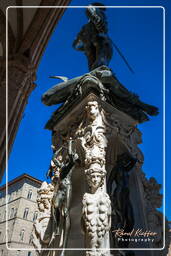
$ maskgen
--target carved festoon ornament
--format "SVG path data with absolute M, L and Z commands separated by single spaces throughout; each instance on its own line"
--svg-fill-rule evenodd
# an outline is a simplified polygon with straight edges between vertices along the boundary
M 103 123 L 102 116 L 100 112 L 99 106 L 97 101 L 92 101 L 88 102 L 86 107 L 85 108 L 86 116 L 85 114 L 84 119 L 81 123 L 78 130 L 77 131 L 77 135 L 78 137 L 77 142 L 81 147 L 84 153 L 84 163 L 86 168 L 87 168 L 93 163 L 99 163 L 103 168 L 105 164 L 105 149 L 107 145 L 107 140 L 105 136 L 105 127 Z

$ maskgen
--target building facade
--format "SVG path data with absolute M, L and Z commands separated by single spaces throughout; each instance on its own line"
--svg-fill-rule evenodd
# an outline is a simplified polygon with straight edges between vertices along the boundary
M 0 188 L 0 256 L 14 256 L 12 255 L 21 256 L 35 256 L 36 252 L 32 250 L 33 248 L 32 242 L 32 238 L 33 224 L 37 217 L 38 212 L 37 207 L 36 198 L 37 200 L 37 190 L 41 185 L 41 181 L 34 178 L 34 177 L 24 174 L 15 179 L 8 183 L 8 194 L 6 194 L 6 187 L 5 185 Z

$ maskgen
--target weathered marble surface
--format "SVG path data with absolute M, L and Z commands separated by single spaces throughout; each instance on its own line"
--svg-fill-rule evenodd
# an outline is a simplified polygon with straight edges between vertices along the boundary
M 66 191 L 72 191 L 69 203 L 66 208 L 67 215 L 71 223 L 67 237 L 66 244 L 61 238 L 65 232 L 66 226 L 61 224 L 58 218 L 58 224 L 61 228 L 58 235 L 58 239 L 53 240 L 53 248 L 57 247 L 61 247 L 61 252 L 56 251 L 54 255 L 80 255 L 77 251 L 67 252 L 62 249 L 65 243 L 65 248 L 90 248 L 86 251 L 86 255 L 110 255 L 109 250 L 102 251 L 102 248 L 115 248 L 119 246 L 133 248 L 140 248 L 139 244 L 131 243 L 116 244 L 115 238 L 111 232 L 117 225 L 119 221 L 121 226 L 127 225 L 136 229 L 151 230 L 158 233 L 153 243 L 149 242 L 141 246 L 144 248 L 158 248 L 162 247 L 163 241 L 163 216 L 155 209 L 161 206 L 160 184 L 159 186 L 153 177 L 148 180 L 142 172 L 142 167 L 144 159 L 143 155 L 138 146 L 142 142 L 141 133 L 137 128 L 137 124 L 148 119 L 147 114 L 153 115 L 157 114 L 157 108 L 142 103 L 137 96 L 128 92 L 117 80 L 110 69 L 103 66 L 81 77 L 60 84 L 51 89 L 43 97 L 43 101 L 48 105 L 66 101 L 54 114 L 45 127 L 52 130 L 52 141 L 55 157 L 53 157 L 51 162 L 52 172 L 51 178 L 56 192 L 56 199 L 60 191 L 60 185 L 64 176 L 66 177 L 70 173 L 70 186 L 66 187 Z M 144 256 L 142 251 L 129 252 L 119 251 L 121 252 L 112 251 L 114 256 L 121 255 L 126 255 Z M 117 165 L 124 154 L 127 160 L 118 168 Z M 58 159 L 60 147 L 62 150 L 62 164 L 60 165 Z M 68 158 L 71 172 L 65 172 L 63 167 L 68 165 L 67 160 Z M 125 197 L 121 204 L 117 203 L 121 198 L 122 193 L 125 193 Z M 147 256 L 154 256 L 153 252 L 149 250 L 145 252 Z M 155 251 L 155 256 L 164 255 L 165 252 Z M 63 212 L 62 204 L 56 207 L 59 212 Z M 123 208 L 129 210 L 129 214 L 121 212 Z M 65 197 L 61 189 L 61 197 L 64 203 Z M 75 159 L 69 156 L 71 151 Z M 59 175 L 59 181 L 54 177 Z M 67 174 L 62 176 L 63 171 Z M 129 199 L 124 203 L 126 197 Z M 54 206 L 52 199 L 52 210 Z M 55 178 L 58 182 L 54 182 Z

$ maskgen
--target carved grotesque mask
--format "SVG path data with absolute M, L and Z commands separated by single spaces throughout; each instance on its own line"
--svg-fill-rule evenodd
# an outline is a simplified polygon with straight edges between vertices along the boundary
M 98 102 L 96 101 L 91 101 L 90 103 L 89 101 L 86 107 L 88 117 L 92 120 L 95 120 L 98 115 L 99 115 L 99 111 Z
M 97 172 L 93 172 L 88 179 L 88 182 L 89 186 L 94 188 L 95 189 L 99 188 L 101 186 L 103 178 L 101 174 Z
M 105 174 L 106 173 L 104 169 L 100 167 L 97 163 L 95 163 L 91 165 L 90 169 L 87 169 L 86 172 L 87 181 L 89 186 L 91 190 L 95 192 L 96 190 L 102 186 L 103 186 Z

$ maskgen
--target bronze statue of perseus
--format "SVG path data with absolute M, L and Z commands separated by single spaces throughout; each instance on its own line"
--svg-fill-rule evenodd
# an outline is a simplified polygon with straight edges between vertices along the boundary
M 108 35 L 108 26 L 106 17 L 105 12 L 106 9 L 104 5 L 100 3 L 93 3 L 86 8 L 86 15 L 89 20 L 87 24 L 84 25 L 74 41 L 73 44 L 74 49 L 84 52 L 88 60 L 88 66 L 90 71 L 94 69 L 103 65 L 104 65 L 108 66 L 113 54 L 112 42 Z

